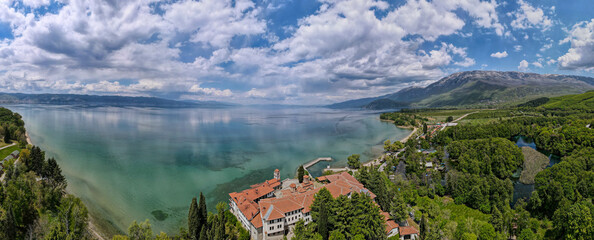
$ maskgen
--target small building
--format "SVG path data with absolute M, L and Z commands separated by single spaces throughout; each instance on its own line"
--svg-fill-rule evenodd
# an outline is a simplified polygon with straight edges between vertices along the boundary
M 415 240 L 419 239 L 419 233 L 416 228 L 415 228 L 411 226 L 403 226 L 399 228 L 400 239 L 403 240 Z

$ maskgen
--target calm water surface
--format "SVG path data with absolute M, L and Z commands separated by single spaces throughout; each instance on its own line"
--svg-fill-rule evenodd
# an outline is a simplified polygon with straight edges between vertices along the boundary
M 549 164 L 547 168 L 552 166 L 560 162 L 560 158 L 557 156 L 546 152 L 540 149 L 537 149 L 533 139 L 528 137 L 522 136 L 515 136 L 517 147 L 529 147 L 534 149 L 548 156 L 549 158 Z M 528 200 L 535 188 L 533 184 L 525 184 L 515 180 L 514 185 L 514 190 L 513 194 L 512 205 L 513 205 L 521 198 Z
M 32 141 L 46 151 L 46 155 L 55 157 L 61 166 L 68 181 L 68 191 L 82 198 L 87 205 L 96 222 L 104 228 L 110 226 L 117 230 L 124 230 L 134 220 L 150 219 L 155 231 L 175 232 L 187 220 L 187 210 L 192 197 L 204 191 L 210 209 L 214 208 L 216 202 L 228 200 L 227 193 L 240 190 L 259 181 L 272 178 L 273 169 L 281 169 L 282 178 L 293 177 L 297 166 L 316 158 L 330 156 L 339 161 L 331 162 L 331 166 L 345 166 L 347 155 L 359 153 L 364 161 L 380 153 L 382 142 L 387 139 L 393 140 L 403 138 L 410 130 L 399 129 L 388 123 L 378 121 L 378 113 L 361 111 L 348 111 L 314 108 L 274 109 L 235 108 L 227 109 L 171 109 L 103 107 L 95 108 L 37 105 L 16 105 L 7 107 L 22 114 Z

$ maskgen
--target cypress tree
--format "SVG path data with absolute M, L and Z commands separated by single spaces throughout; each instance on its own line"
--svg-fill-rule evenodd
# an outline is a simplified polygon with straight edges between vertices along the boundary
M 8 127 L 5 127 L 4 130 L 4 141 L 6 144 L 10 144 L 10 131 Z
M 425 214 L 422 214 L 420 226 L 420 239 L 423 240 L 425 239 L 427 232 L 427 228 L 426 224 Z
M 206 227 L 202 227 L 201 232 L 200 230 L 200 235 L 198 239 L 201 240 L 208 240 L 207 234 L 206 231 Z
M 298 169 L 298 177 L 299 183 L 302 183 L 303 182 L 303 178 L 305 173 L 305 170 L 302 164 Z
M 191 239 L 197 239 L 201 236 L 198 235 L 200 234 L 198 226 L 198 206 L 196 197 L 195 196 L 192 200 L 188 216 L 188 234 Z
M 207 218 L 208 220 L 207 208 L 205 198 L 202 192 L 201 191 L 199 199 L 198 212 L 198 216 L 197 220 L 198 224 L 198 228 L 197 229 L 207 228 Z
M 317 231 L 325 240 L 328 239 L 329 235 L 328 224 L 328 211 L 326 203 L 322 203 L 320 206 L 320 211 L 317 222 L 318 226 Z

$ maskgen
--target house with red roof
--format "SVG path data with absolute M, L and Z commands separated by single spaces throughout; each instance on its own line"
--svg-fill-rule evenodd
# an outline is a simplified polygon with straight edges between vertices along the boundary
M 280 240 L 291 231 L 297 221 L 303 219 L 306 224 L 312 221 L 310 213 L 310 207 L 313 202 L 316 193 L 322 188 L 326 188 L 334 198 L 344 195 L 349 196 L 354 192 L 366 194 L 375 200 L 376 195 L 371 192 L 352 176 L 345 172 L 317 178 L 324 184 L 314 183 L 306 174 L 302 183 L 290 179 L 280 182 L 280 174 L 277 169 L 274 174 L 274 178 L 259 184 L 252 185 L 250 189 L 244 190 L 238 193 L 234 192 L 229 194 L 231 212 L 239 219 L 242 224 L 250 233 L 252 239 Z M 394 221 L 389 219 L 389 214 L 382 212 L 386 220 L 386 232 L 387 236 L 393 236 L 401 232 L 401 227 Z

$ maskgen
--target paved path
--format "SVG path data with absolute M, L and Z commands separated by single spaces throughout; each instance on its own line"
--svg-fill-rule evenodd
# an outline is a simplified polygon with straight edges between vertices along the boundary
M 16 143 L 11 143 L 13 144 L 7 145 L 5 146 L 0 148 L 0 150 L 10 147 L 16 145 Z

